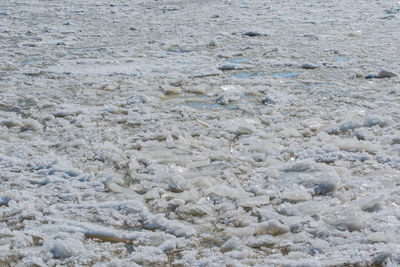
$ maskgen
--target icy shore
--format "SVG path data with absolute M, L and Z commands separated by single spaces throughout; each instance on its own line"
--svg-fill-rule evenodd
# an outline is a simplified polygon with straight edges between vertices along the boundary
M 398 1 L 294 1 L 168 1 L 60 1 L 5 1 L 0 2 L 0 266 L 365 266 L 400 266 L 400 14 Z

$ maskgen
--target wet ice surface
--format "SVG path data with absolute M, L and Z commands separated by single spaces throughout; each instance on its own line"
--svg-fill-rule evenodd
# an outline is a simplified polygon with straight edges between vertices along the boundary
M 0 5 L 0 178 L 0 265 L 51 266 L 60 264 L 105 266 L 166 265 L 178 266 L 265 265 L 311 266 L 400 264 L 400 120 L 400 76 L 365 79 L 368 73 L 383 73 L 387 76 L 400 72 L 399 49 L 400 10 L 397 1 L 157 1 L 67 2 L 58 1 L 3 1 Z M 224 70 L 218 68 L 224 65 L 235 66 Z

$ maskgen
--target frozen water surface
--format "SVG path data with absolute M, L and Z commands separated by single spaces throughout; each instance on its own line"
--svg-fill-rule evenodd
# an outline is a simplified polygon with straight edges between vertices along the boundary
M 243 79 L 255 77 L 259 77 L 264 75 L 264 73 L 262 72 L 251 72 L 247 73 L 241 72 L 239 73 L 238 73 L 234 75 L 232 75 L 236 78 Z
M 301 73 L 297 72 L 292 72 L 284 73 L 280 72 L 282 73 L 274 73 L 269 76 L 274 77 L 278 77 L 289 78 L 298 76 Z
M 400 266 L 400 89 L 399 2 L 393 0 L 371 1 L 296 1 L 169 1 L 118 0 L 114 1 L 20 1 L 2 0 L 0 8 L 0 266 Z

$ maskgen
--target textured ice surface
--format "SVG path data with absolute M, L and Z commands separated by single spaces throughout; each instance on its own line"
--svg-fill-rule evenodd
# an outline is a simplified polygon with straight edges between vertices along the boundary
M 1 0 L 0 8 L 0 266 L 367 266 L 400 266 L 400 85 L 399 44 L 400 14 L 398 1 L 315 1 L 258 1 L 146 1 L 132 0 L 102 1 L 21 1 Z

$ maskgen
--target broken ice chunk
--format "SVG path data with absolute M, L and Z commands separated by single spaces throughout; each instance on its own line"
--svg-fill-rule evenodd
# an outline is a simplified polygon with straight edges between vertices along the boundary
M 372 211 L 377 211 L 381 209 L 385 200 L 385 195 L 379 195 L 381 196 L 376 196 L 368 197 L 360 201 L 360 206 L 363 211 L 374 212 Z
M 255 234 L 258 235 L 270 234 L 275 236 L 283 234 L 289 231 L 289 227 L 286 225 L 281 223 L 277 220 L 276 219 L 272 219 L 265 222 L 259 223 L 256 227 L 256 229 Z
M 248 240 L 246 244 L 249 247 L 255 248 L 259 248 L 263 246 L 267 247 L 272 246 L 277 242 L 276 238 L 274 236 L 270 235 L 264 235 L 257 237 L 253 237 Z
M 279 176 L 279 180 L 284 183 L 293 183 L 293 182 L 307 186 L 314 187 L 316 195 L 325 195 L 330 192 L 334 191 L 338 187 L 340 178 L 334 167 L 329 166 L 324 164 L 315 163 L 307 160 L 303 161 L 297 162 L 284 168 L 284 173 Z
M 324 217 L 324 220 L 328 223 L 334 226 L 338 229 L 341 230 L 358 231 L 364 227 L 364 225 L 359 208 L 353 206 L 347 207 L 339 206 L 341 207 L 334 208 L 336 209 L 331 212 L 327 213 L 327 216 Z
M 239 250 L 241 249 L 243 245 L 241 239 L 235 236 L 225 242 L 221 247 L 221 252 L 225 252 L 235 250 Z

